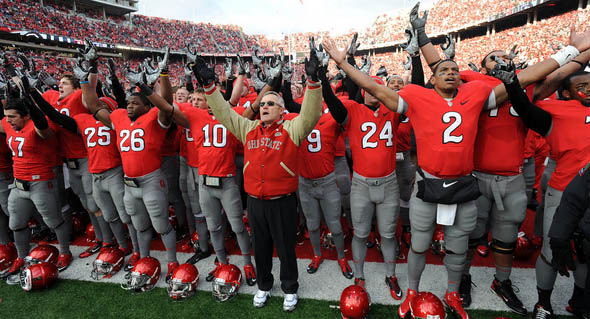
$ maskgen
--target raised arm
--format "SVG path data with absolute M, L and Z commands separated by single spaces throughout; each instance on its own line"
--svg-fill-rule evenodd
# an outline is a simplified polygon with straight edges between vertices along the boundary
M 590 59 L 590 50 L 586 50 L 577 57 L 568 63 L 558 69 L 554 71 L 546 77 L 543 81 L 536 83 L 534 90 L 533 97 L 533 101 L 541 100 L 549 96 L 558 89 L 564 79 L 568 76 L 583 68 L 587 64 Z
M 322 43 L 325 50 L 336 63 L 347 75 L 354 82 L 360 87 L 375 97 L 380 101 L 388 108 L 393 111 L 397 111 L 399 96 L 396 92 L 390 89 L 385 86 L 379 85 L 367 75 L 349 64 L 346 60 L 346 51 L 338 49 L 334 41 L 330 39 L 325 39 Z
M 76 134 L 80 134 L 79 133 L 78 127 L 74 119 L 66 115 L 59 112 L 46 101 L 42 96 L 36 89 L 32 89 L 30 93 L 32 98 L 36 104 L 41 110 L 50 120 L 64 128 Z
M 166 126 L 170 125 L 171 121 L 172 121 L 184 127 L 190 127 L 188 119 L 184 113 L 180 111 L 177 107 L 170 104 L 161 96 L 153 92 L 151 88 L 145 83 L 140 83 L 139 87 L 141 91 L 148 99 L 151 103 L 159 109 L 158 115 L 158 119 L 162 125 Z M 163 82 L 167 82 L 165 78 Z

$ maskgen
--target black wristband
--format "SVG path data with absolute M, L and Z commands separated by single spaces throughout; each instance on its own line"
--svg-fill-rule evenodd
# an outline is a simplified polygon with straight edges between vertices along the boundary
M 585 65 L 581 62 L 574 59 L 572 59 L 571 62 L 577 63 L 583 68 Z

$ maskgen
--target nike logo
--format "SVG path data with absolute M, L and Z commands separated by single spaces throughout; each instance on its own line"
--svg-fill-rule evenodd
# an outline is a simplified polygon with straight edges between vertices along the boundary
M 458 183 L 458 181 L 454 181 L 454 182 L 448 184 L 445 182 L 443 182 L 443 188 L 447 188 L 457 183 Z
M 389 114 L 389 112 L 385 112 L 384 114 L 383 112 L 383 116 L 385 116 Z
M 320 122 L 319 125 L 322 125 L 326 122 Z
M 460 102 L 461 105 L 464 105 L 469 101 L 467 100 L 463 101 Z

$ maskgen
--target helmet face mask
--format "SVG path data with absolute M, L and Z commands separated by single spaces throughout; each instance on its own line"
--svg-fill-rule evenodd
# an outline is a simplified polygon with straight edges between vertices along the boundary
M 96 280 L 98 280 L 101 275 L 102 277 L 103 278 L 110 277 L 114 267 L 111 263 L 104 262 L 101 260 L 95 260 L 93 263 L 93 269 L 91 273 L 91 277 Z
M 25 269 L 20 274 L 20 285 L 23 290 L 28 291 L 32 290 L 32 276 L 31 272 L 29 268 L 27 268 Z
M 232 264 L 224 264 L 216 271 L 215 278 L 212 283 L 212 295 L 215 300 L 221 302 L 228 300 L 237 295 L 239 290 L 242 279 L 242 275 L 240 269 L 236 266 Z
M 171 280 L 170 284 L 167 289 L 169 297 L 175 301 L 180 301 L 188 299 L 194 295 L 195 291 L 191 289 L 191 285 L 188 283 L 184 283 L 179 280 Z
M 53 264 L 46 262 L 42 262 L 37 264 L 33 264 L 25 267 L 19 274 L 19 284 L 23 290 L 28 291 L 47 288 L 58 278 L 58 273 L 57 266 Z
M 215 300 L 219 302 L 223 302 L 228 300 L 237 295 L 236 285 L 230 283 L 226 283 L 223 279 L 216 278 L 212 284 L 212 293 Z
M 189 263 L 185 263 L 176 268 L 173 272 L 167 288 L 168 296 L 174 301 L 180 301 L 188 299 L 194 295 L 199 281 L 199 273 L 197 268 L 193 265 Z
M 109 278 L 116 273 L 122 268 L 124 260 L 124 255 L 122 251 L 117 248 L 112 247 L 108 248 L 102 248 L 99 254 L 93 263 L 93 269 L 91 273 L 91 278 L 98 280 L 101 278 Z
M 121 284 L 121 287 L 126 290 L 131 290 L 135 292 L 144 292 L 152 290 L 155 286 L 159 278 L 161 270 L 159 261 L 152 257 L 147 256 L 139 260 L 128 275 L 126 282 Z

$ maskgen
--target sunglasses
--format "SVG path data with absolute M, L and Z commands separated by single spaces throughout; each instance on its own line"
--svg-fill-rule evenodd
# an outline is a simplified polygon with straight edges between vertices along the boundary
M 259 106 L 262 107 L 266 105 L 270 107 L 277 105 L 279 105 L 279 104 L 273 101 L 269 101 L 267 102 L 261 102 L 260 101 Z

